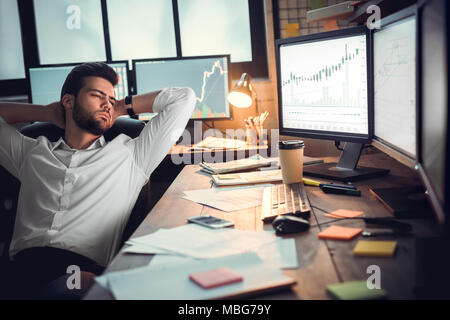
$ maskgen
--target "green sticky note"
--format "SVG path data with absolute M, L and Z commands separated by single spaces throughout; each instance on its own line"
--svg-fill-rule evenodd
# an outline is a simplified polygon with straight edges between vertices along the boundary
M 324 0 L 309 0 L 310 5 L 311 9 L 312 10 L 324 7 L 325 5 Z
M 387 297 L 387 292 L 383 289 L 368 289 L 366 281 L 351 281 L 349 282 L 340 283 L 327 286 L 327 292 L 334 298 L 340 300 L 366 300 L 383 299 Z

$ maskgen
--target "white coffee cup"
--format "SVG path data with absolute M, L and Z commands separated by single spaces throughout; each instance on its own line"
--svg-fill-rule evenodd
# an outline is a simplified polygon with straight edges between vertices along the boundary
M 288 140 L 284 141 L 279 141 L 279 158 L 281 169 L 283 181 L 284 184 L 297 183 L 303 181 L 303 161 L 304 145 L 303 141 L 299 140 Z

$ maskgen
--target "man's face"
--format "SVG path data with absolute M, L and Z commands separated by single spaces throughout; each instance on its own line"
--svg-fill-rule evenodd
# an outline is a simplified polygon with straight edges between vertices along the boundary
M 75 99 L 75 102 L 73 110 L 73 119 L 77 126 L 95 135 L 101 135 L 113 125 L 115 118 L 115 109 L 116 102 L 114 88 L 112 84 L 106 79 L 99 77 L 88 77 L 84 79 L 84 85 Z

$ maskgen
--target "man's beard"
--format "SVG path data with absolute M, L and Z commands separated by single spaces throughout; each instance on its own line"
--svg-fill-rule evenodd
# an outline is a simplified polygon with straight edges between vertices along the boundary
M 75 103 L 73 111 L 73 119 L 76 124 L 79 128 L 83 129 L 94 135 L 98 136 L 103 134 L 108 128 L 102 125 L 101 121 L 96 120 L 92 115 L 88 113 L 78 104 L 77 99 L 75 99 Z

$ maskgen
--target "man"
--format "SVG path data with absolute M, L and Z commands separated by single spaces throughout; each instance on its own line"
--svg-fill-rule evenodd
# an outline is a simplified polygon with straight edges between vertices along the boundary
M 87 63 L 74 68 L 68 76 L 63 86 L 60 101 L 45 106 L 5 103 L 0 103 L 0 164 L 21 181 L 17 213 L 10 250 L 15 272 L 18 276 L 13 283 L 13 287 L 20 288 L 20 293 L 28 292 L 27 297 L 42 297 L 42 292 L 53 286 L 64 289 L 68 266 L 75 265 L 82 271 L 82 293 L 92 282 L 93 276 L 100 273 L 118 251 L 122 233 L 141 188 L 146 184 L 152 172 L 162 160 L 184 129 L 195 105 L 195 95 L 191 88 L 171 88 L 127 98 L 119 101 L 115 98 L 114 87 L 117 83 L 117 76 L 113 69 L 103 63 Z M 128 108 L 133 113 L 154 112 L 158 113 L 135 140 L 121 134 L 107 144 L 103 135 L 119 116 L 129 114 Z M 65 129 L 64 137 L 55 143 L 49 142 L 44 136 L 33 139 L 24 136 L 7 124 L 30 121 L 47 121 Z

